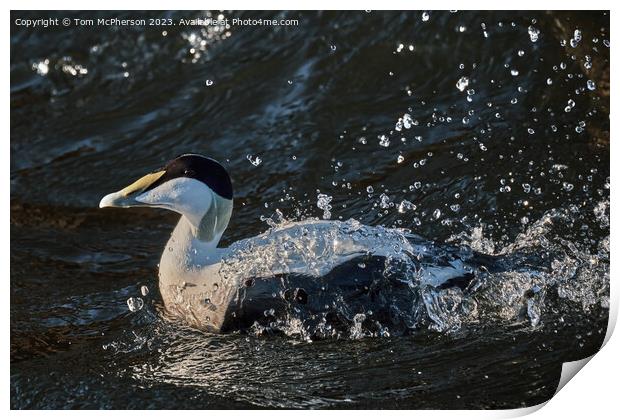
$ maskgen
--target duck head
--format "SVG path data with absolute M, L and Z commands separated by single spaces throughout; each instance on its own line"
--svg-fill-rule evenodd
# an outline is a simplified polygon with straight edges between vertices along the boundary
M 232 212 L 233 202 L 233 193 L 231 180 L 225 168 L 215 160 L 198 154 L 184 154 L 171 161 L 163 168 L 146 175 L 121 190 L 107 195 L 101 199 L 99 207 L 119 207 L 123 208 L 134 207 L 153 207 L 162 208 L 174 211 L 185 217 L 195 230 L 195 236 L 202 241 L 217 243 L 228 224 Z

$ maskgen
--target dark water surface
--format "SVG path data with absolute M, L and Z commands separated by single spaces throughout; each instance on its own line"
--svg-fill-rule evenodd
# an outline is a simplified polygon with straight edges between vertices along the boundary
M 609 297 L 609 14 L 604 12 L 428 12 L 360 12 L 323 13 L 222 12 L 224 17 L 298 19 L 297 26 L 167 27 L 160 26 L 11 28 L 11 407 L 16 408 L 245 408 L 258 407 L 369 408 L 512 408 L 541 403 L 554 395 L 563 362 L 589 356 L 599 348 L 606 331 Z M 290 323 L 284 330 L 208 335 L 165 317 L 157 288 L 157 263 L 178 216 L 161 210 L 139 209 L 102 211 L 96 207 L 101 198 L 188 150 L 207 154 L 226 164 L 235 185 L 235 210 L 223 244 L 266 231 L 277 209 L 289 220 L 327 216 L 317 205 L 318 192 L 331 197 L 331 218 L 405 228 L 428 239 L 467 246 L 485 253 L 507 255 L 522 268 L 498 278 L 482 278 L 478 295 L 422 290 L 415 326 L 408 334 L 375 337 L 363 330 L 335 339 L 310 341 L 302 328 Z M 220 12 L 70 12 L 12 12 L 12 18 L 68 17 L 187 18 L 217 16 Z M 149 287 L 142 309 L 131 313 L 125 301 L 140 296 L 141 286 Z

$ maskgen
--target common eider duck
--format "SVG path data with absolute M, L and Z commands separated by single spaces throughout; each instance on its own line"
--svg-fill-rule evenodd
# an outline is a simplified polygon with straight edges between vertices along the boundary
M 371 313 L 383 322 L 395 322 L 393 313 L 394 300 L 411 299 L 415 287 L 467 288 L 474 277 L 477 262 L 451 247 L 438 245 L 398 229 L 366 226 L 354 220 L 338 221 L 312 219 L 276 225 L 263 234 L 236 242 L 226 248 L 219 248 L 218 244 L 227 227 L 233 211 L 233 189 L 231 179 L 226 169 L 214 159 L 192 153 L 179 156 L 160 169 L 146 175 L 119 191 L 107 195 L 101 199 L 99 207 L 154 207 L 168 209 L 182 215 L 163 251 L 159 266 L 159 289 L 167 312 L 197 328 L 215 333 L 246 329 L 258 321 L 294 313 L 301 317 L 344 324 L 353 319 L 356 313 Z

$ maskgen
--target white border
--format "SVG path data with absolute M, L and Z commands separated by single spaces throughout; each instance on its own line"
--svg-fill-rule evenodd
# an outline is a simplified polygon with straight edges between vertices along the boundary
M 359 10 L 369 9 L 380 10 L 437 9 L 462 9 L 464 5 L 468 10 L 509 10 L 517 7 L 527 10 L 576 10 L 580 9 L 601 10 L 612 10 L 610 34 L 615 34 L 618 28 L 616 14 L 610 1 L 544 1 L 522 0 L 518 2 L 476 1 L 461 2 L 437 0 L 430 2 L 418 2 L 385 0 L 380 2 L 317 0 L 310 2 L 295 2 L 279 0 L 257 3 L 237 0 L 221 1 L 192 1 L 174 2 L 157 0 L 143 1 L 109 0 L 104 2 L 84 1 L 39 1 L 25 0 L 8 2 L 10 8 L 17 10 L 95 10 L 99 9 L 120 10 L 128 9 L 139 10 L 199 10 L 204 9 L 249 10 L 328 10 L 332 9 Z M 619 367 L 620 343 L 617 337 L 611 335 L 618 313 L 618 294 L 616 290 L 618 269 L 612 262 L 611 267 L 612 290 L 610 317 L 611 324 L 604 348 L 592 358 L 588 365 L 555 396 L 549 402 L 538 407 L 501 411 L 391 411 L 385 415 L 395 418 L 421 418 L 444 419 L 457 417 L 468 419 L 516 417 L 534 411 L 530 418 L 541 418 L 551 416 L 565 419 L 580 418 L 611 418 L 611 413 L 617 414 L 617 392 Z M 324 411 L 320 412 L 298 411 L 293 413 L 286 411 L 234 411 L 182 412 L 161 410 L 142 413 L 122 411 L 111 413 L 103 411 L 84 413 L 76 411 L 64 412 L 11 411 L 9 415 L 30 418 L 43 414 L 52 418 L 80 416 L 106 417 L 111 415 L 129 418 L 142 415 L 157 418 L 176 416 L 203 418 L 207 416 L 220 417 L 287 418 L 291 416 L 308 418 L 317 415 L 333 418 L 352 415 L 364 418 L 374 418 L 384 414 L 373 411 Z M 4 236 L 2 259 L 3 263 L 5 308 L 4 337 L 9 338 L 10 287 L 9 283 L 10 229 L 8 224 L 2 226 Z M 9 346 L 7 341 L 3 348 L 4 369 L 5 373 L 1 398 L 8 411 L 10 400 L 10 383 Z M 3 55 L 6 86 L 10 85 L 9 41 L 10 35 L 10 26 L 4 25 Z M 10 140 L 10 101 L 8 90 L 5 86 L 3 131 Z M 2 184 L 5 220 L 10 218 L 9 200 L 10 192 L 9 181 Z M 617 218 L 612 218 L 611 250 L 614 255 L 618 227 Z M 616 110 L 617 96 L 612 82 L 611 108 Z M 9 152 L 1 156 L 5 168 L 10 168 Z M 4 22 L 8 23 L 10 19 L 10 9 L 3 9 Z M 618 208 L 616 197 L 611 193 L 611 209 Z M 619 157 L 613 144 L 611 150 L 612 161 Z M 612 81 L 617 81 L 615 68 L 612 64 Z M 612 165 L 611 178 L 616 179 L 616 168 Z M 618 62 L 615 58 L 618 54 L 611 50 L 612 62 Z M 616 132 L 617 123 L 612 119 L 612 132 Z M 9 150 L 8 139 L 5 150 Z

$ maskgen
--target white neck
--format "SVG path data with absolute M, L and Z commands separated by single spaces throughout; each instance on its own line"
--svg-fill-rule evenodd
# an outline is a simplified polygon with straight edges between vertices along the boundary
M 232 200 L 217 198 L 199 221 L 190 216 L 182 215 L 171 235 L 162 254 L 159 271 L 160 275 L 160 281 L 169 284 L 183 283 L 185 278 L 191 277 L 192 273 L 197 273 L 205 267 L 219 262 L 222 254 L 225 250 L 217 247 L 222 235 L 228 224 L 232 210 Z

